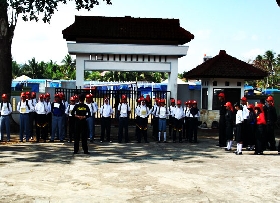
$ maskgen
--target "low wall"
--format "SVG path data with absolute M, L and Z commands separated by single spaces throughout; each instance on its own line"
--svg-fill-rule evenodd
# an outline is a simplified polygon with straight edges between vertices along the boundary
M 207 124 L 207 128 L 211 128 L 213 120 L 214 121 L 218 121 L 219 123 L 219 110 L 210 110 L 202 109 L 200 110 L 201 118 L 200 116 L 200 120 L 203 124 L 205 122 Z

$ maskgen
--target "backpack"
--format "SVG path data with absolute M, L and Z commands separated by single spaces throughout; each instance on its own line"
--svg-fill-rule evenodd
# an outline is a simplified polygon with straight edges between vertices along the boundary
M 11 103 L 7 102 L 7 106 L 8 110 L 10 110 L 9 105 Z M 1 109 L 2 111 L 3 104 L 3 100 L 1 103 Z

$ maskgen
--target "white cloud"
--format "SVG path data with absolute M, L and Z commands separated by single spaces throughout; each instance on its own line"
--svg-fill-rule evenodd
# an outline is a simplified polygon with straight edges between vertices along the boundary
M 247 36 L 246 32 L 242 31 L 239 31 L 233 35 L 232 39 L 235 41 L 241 41 L 246 39 L 247 37 Z
M 258 36 L 257 35 L 253 35 L 252 34 L 251 39 L 254 41 L 258 40 Z
M 242 56 L 244 59 L 244 61 L 248 61 L 250 59 L 252 60 L 256 58 L 257 55 L 262 55 L 264 52 L 265 51 L 259 48 L 255 48 L 257 49 L 252 49 L 242 54 Z

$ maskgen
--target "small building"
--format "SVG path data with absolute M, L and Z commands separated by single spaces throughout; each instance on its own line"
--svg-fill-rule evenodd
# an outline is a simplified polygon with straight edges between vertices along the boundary
M 129 16 L 121 17 L 85 16 L 75 16 L 75 22 L 71 25 L 62 31 L 63 37 L 67 42 L 68 50 L 69 54 L 76 55 L 76 86 L 84 86 L 84 70 L 123 71 L 130 71 L 137 72 L 141 71 L 158 72 L 167 72 L 169 76 L 168 91 L 171 91 L 171 97 L 177 98 L 177 86 L 178 64 L 178 58 L 185 56 L 188 50 L 188 46 L 182 46 L 194 39 L 194 35 L 180 26 L 179 19 L 145 18 L 134 18 Z
M 212 120 L 219 120 L 219 106 L 218 95 L 220 92 L 224 92 L 226 100 L 232 103 L 240 102 L 240 98 L 244 96 L 244 88 L 245 80 L 255 80 L 262 79 L 269 74 L 265 71 L 255 67 L 245 62 L 238 59 L 227 54 L 225 50 L 220 50 L 219 54 L 212 58 L 210 58 L 195 68 L 185 73 L 184 77 L 188 79 L 201 79 L 201 104 L 200 109 L 202 109 L 202 122 L 206 122 L 208 127 L 211 126 Z

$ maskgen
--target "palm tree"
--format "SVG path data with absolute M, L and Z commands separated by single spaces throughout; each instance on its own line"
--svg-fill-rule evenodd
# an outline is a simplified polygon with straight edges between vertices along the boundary
M 63 76 L 63 79 L 75 79 L 76 75 L 76 60 L 73 60 L 71 56 L 68 53 L 61 62 L 62 64 L 61 69 L 60 69 Z

